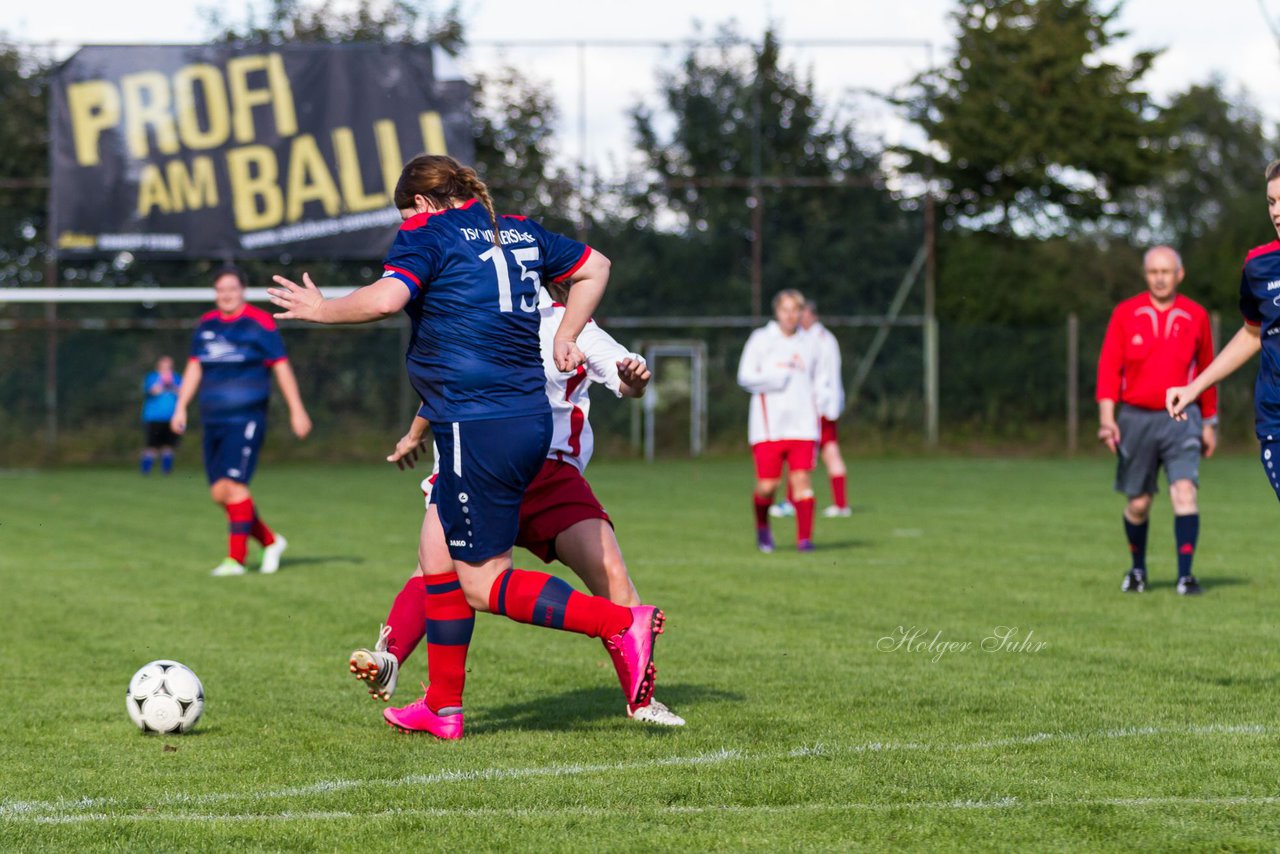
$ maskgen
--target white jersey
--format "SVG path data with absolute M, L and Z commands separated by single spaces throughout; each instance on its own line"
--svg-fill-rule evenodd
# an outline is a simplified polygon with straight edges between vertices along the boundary
M 785 440 L 819 440 L 819 416 L 815 392 L 819 358 L 814 338 L 799 331 L 790 336 L 784 335 L 775 320 L 765 326 L 752 332 L 744 348 L 738 370 L 738 385 L 752 394 L 749 419 L 749 442 L 753 445 L 763 442 Z
M 563 373 L 554 365 L 553 340 L 565 312 L 564 305 L 544 301 L 539 308 L 541 316 L 540 335 L 546 381 L 545 388 L 553 413 L 553 434 L 548 457 L 571 463 L 582 473 L 590 460 L 594 446 L 592 429 L 588 419 L 590 404 L 588 388 L 593 382 L 601 384 L 621 398 L 621 380 L 618 374 L 617 362 L 629 358 L 643 362 L 642 357 L 627 350 L 593 321 L 588 322 L 578 337 L 577 344 L 587 361 L 574 372 Z
M 603 384 L 621 398 L 621 381 L 616 362 L 629 358 L 645 363 L 640 355 L 628 351 L 593 321 L 589 321 L 576 340 L 587 362 L 572 373 L 561 372 L 554 363 L 554 336 L 559 327 L 565 311 L 564 306 L 544 298 L 540 303 L 540 348 L 544 363 L 545 389 L 553 414 L 553 434 L 547 458 L 568 462 L 583 473 L 593 453 L 593 434 L 588 418 L 590 403 L 588 388 L 593 383 Z M 434 476 L 439 471 L 439 452 L 433 441 L 435 460 L 432 477 L 422 480 L 421 487 L 425 497 L 429 497 Z
M 815 396 L 820 417 L 833 421 L 838 420 L 845 406 L 845 396 L 843 384 L 841 354 L 839 345 L 833 334 L 821 322 L 816 322 L 803 333 L 813 338 L 818 352 L 818 370 L 815 388 Z

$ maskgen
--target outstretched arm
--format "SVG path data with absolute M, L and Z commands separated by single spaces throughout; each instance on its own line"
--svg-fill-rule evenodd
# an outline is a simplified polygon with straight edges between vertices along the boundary
M 1196 400 L 1205 390 L 1228 376 L 1243 365 L 1261 350 L 1261 328 L 1246 322 L 1209 366 L 1188 385 L 1170 388 L 1166 394 L 1166 407 L 1170 415 L 1179 420 L 1185 420 L 1185 408 Z
M 187 410 L 198 389 L 202 379 L 202 367 L 200 362 L 193 358 L 188 361 L 184 371 L 174 412 L 170 421 L 170 427 L 173 432 L 180 435 L 186 432 L 188 418 Z
M 304 272 L 302 286 L 280 275 L 272 277 L 279 287 L 267 289 L 271 302 L 286 310 L 274 316 L 278 319 L 294 319 L 323 324 L 354 324 L 370 322 L 388 317 L 403 309 L 412 295 L 404 283 L 393 277 L 385 277 L 342 297 L 326 300 L 308 274 Z

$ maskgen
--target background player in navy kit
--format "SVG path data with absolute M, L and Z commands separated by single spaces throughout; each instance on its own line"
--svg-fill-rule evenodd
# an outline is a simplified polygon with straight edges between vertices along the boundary
M 185 370 L 171 426 L 178 435 L 186 431 L 188 405 L 198 391 L 203 432 L 204 459 L 212 500 L 224 508 L 229 521 L 228 555 L 211 573 L 217 576 L 244 574 L 249 535 L 263 545 L 261 572 L 275 573 L 287 544 L 284 538 L 273 533 L 259 518 L 248 486 L 256 467 L 258 454 L 266 435 L 268 398 L 273 374 L 288 407 L 292 431 L 299 439 L 307 437 L 312 427 L 272 314 L 248 305 L 245 298 L 246 280 L 238 269 L 228 267 L 216 272 L 214 282 L 216 309 L 203 315 L 193 337 L 191 355 Z
M 621 607 L 602 598 L 584 595 L 553 575 L 514 569 L 511 562 L 523 494 L 540 469 L 551 441 L 552 423 L 539 347 L 538 295 L 544 277 L 571 285 L 565 313 L 553 344 L 554 363 L 567 373 L 585 362 L 576 342 L 608 284 L 609 261 L 583 244 L 550 232 L 524 217 L 496 217 L 487 188 L 471 169 L 444 155 L 419 155 L 406 165 L 393 194 L 405 220 L 387 256 L 383 278 L 342 298 L 325 300 L 305 272 L 302 287 L 278 275 L 270 295 L 286 311 L 278 316 L 327 323 L 360 323 L 407 311 L 414 331 L 405 366 L 423 404 L 422 414 L 431 421 L 443 464 L 433 494 L 454 570 L 427 576 L 427 633 L 430 683 L 425 698 L 404 708 L 384 710 L 387 722 L 401 729 L 429 732 L 441 738 L 460 738 L 463 733 L 462 691 L 475 610 L 488 610 L 520 622 L 567 630 L 605 639 L 629 705 L 646 706 L 654 690 L 653 641 L 662 628 L 663 614 L 652 606 Z
M 1182 421 L 1187 418 L 1186 409 L 1204 392 L 1242 366 L 1255 354 L 1262 351 L 1262 358 L 1255 385 L 1255 430 L 1261 446 L 1261 455 L 1265 474 L 1280 499 L 1280 475 L 1276 472 L 1280 461 L 1280 304 L 1280 240 L 1253 249 L 1247 254 L 1241 277 L 1239 306 L 1244 320 L 1242 327 L 1206 369 L 1189 384 L 1168 389 L 1165 401 L 1169 414 Z M 1280 235 L 1280 159 L 1268 165 L 1265 172 L 1268 212 L 1273 226 Z

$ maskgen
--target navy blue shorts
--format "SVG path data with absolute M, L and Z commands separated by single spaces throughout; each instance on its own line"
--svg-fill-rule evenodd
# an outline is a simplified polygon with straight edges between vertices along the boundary
M 553 425 L 551 413 L 537 415 L 459 422 L 436 422 L 432 424 L 433 435 L 440 454 L 440 469 L 429 499 L 436 504 L 451 556 L 457 560 L 478 563 L 511 550 L 519 533 L 520 511 L 525 492 L 540 470 L 549 448 Z
M 1280 441 L 1275 440 L 1270 436 L 1260 438 L 1261 451 L 1260 451 L 1262 463 L 1269 482 L 1276 494 L 1280 500 Z
M 264 414 L 251 420 L 231 422 L 222 422 L 203 425 L 203 457 L 208 480 L 211 485 L 218 480 L 227 479 L 248 484 L 253 475 L 266 433 L 267 421 Z

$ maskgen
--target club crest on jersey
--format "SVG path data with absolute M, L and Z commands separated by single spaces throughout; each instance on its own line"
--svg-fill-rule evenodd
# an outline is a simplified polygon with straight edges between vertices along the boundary
M 1134 346 L 1140 346 L 1145 342 L 1140 334 L 1135 334 L 1130 342 Z

